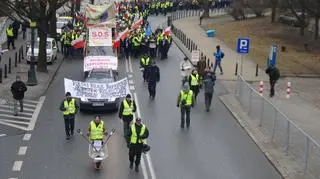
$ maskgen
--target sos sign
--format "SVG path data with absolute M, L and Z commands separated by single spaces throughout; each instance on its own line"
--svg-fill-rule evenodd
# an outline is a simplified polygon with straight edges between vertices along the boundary
M 112 46 L 112 33 L 111 28 L 89 28 L 89 46 Z

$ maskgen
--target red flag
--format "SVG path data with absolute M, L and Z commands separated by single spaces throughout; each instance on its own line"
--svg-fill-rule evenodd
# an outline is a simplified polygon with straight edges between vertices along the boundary
M 82 38 L 78 38 L 80 39 L 77 39 L 73 41 L 72 40 L 71 46 L 72 44 L 73 48 L 77 49 L 82 48 L 84 48 L 84 40 Z
M 171 26 L 168 27 L 164 30 L 163 35 L 171 35 Z

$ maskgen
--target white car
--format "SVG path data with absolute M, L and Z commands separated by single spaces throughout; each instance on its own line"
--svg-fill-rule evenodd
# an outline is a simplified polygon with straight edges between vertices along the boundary
M 53 38 L 47 38 L 47 42 L 46 51 L 47 55 L 46 62 L 52 64 L 56 59 L 57 61 L 57 44 L 55 39 Z M 34 48 L 34 57 L 36 63 L 38 61 L 39 45 L 39 37 L 35 43 Z M 27 57 L 27 62 L 29 63 L 31 60 L 31 48 L 28 48 Z

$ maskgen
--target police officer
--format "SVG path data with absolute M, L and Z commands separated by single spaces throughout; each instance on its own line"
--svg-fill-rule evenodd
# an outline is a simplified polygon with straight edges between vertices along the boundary
M 149 135 L 149 132 L 146 126 L 143 124 L 142 123 L 140 118 L 137 118 L 135 123 L 131 125 L 129 132 L 130 140 L 129 154 L 130 168 L 131 169 L 133 168 L 133 164 L 135 161 L 135 171 L 138 172 L 139 172 L 139 167 L 141 156 L 143 149 L 144 144 L 146 143 L 145 139 L 147 139 Z
M 150 99 L 154 99 L 156 94 L 156 86 L 158 81 L 159 83 L 160 79 L 160 70 L 158 66 L 156 65 L 155 61 L 152 61 L 150 66 L 147 69 L 147 75 L 146 73 L 148 84 L 148 89 L 150 97 Z
M 15 40 L 13 26 L 12 24 L 6 29 L 7 41 L 7 46 L 9 51 L 10 49 L 10 43 L 12 47 L 14 49 L 15 49 L 14 40 Z
M 129 144 L 129 136 L 128 136 L 130 124 L 133 119 L 133 114 L 135 113 L 136 109 L 136 105 L 134 101 L 134 100 L 131 99 L 131 95 L 129 94 L 128 93 L 126 97 L 123 101 L 120 106 L 119 113 L 119 117 L 123 122 L 124 137 L 125 137 L 127 144 Z
M 199 93 L 200 85 L 200 78 L 198 72 L 197 74 L 197 70 L 193 69 L 192 72 L 189 77 L 189 81 L 190 89 L 193 91 L 195 100 L 196 101 L 198 93 Z
M 151 60 L 149 56 L 145 53 L 141 58 L 140 63 L 141 68 L 142 67 L 143 77 L 144 83 L 147 79 L 147 68 L 149 67 Z
M 70 135 L 74 136 L 74 131 L 75 115 L 78 111 L 79 107 L 75 99 L 71 97 L 71 93 L 70 92 L 66 92 L 66 99 L 65 99 L 61 102 L 60 109 L 62 112 L 63 110 L 63 116 L 65 125 L 66 139 L 68 140 L 70 139 Z
M 188 129 L 190 126 L 190 115 L 191 107 L 195 106 L 194 105 L 194 98 L 192 90 L 190 90 L 188 84 L 184 84 L 183 88 L 180 92 L 178 96 L 177 107 L 180 107 L 181 111 L 181 123 L 180 127 L 183 128 L 186 120 L 186 125 Z
M 89 124 L 88 132 L 88 136 L 91 141 L 98 140 L 102 140 L 103 142 L 104 135 L 107 135 L 107 132 L 105 128 L 104 121 L 102 121 L 100 116 L 98 115 L 97 115 L 94 120 L 92 120 Z

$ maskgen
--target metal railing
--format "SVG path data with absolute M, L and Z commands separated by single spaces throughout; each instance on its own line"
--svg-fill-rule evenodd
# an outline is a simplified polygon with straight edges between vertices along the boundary
M 171 17 L 173 21 L 176 20 L 183 18 L 194 17 L 196 16 L 200 17 L 201 13 L 202 10 L 178 10 L 171 13 Z M 209 12 L 209 17 L 211 17 L 219 15 L 224 15 L 228 13 L 229 12 L 229 8 L 217 8 L 213 9 L 210 9 Z
M 292 121 L 288 117 L 266 98 L 260 95 L 258 91 L 253 88 L 250 84 L 246 82 L 242 76 L 238 75 L 239 91 L 237 97 L 243 109 L 250 118 L 252 124 L 257 127 L 262 134 L 268 138 L 268 143 L 278 152 L 283 152 L 284 155 L 295 162 L 293 164 L 297 166 L 297 170 L 305 175 L 310 174 L 316 178 L 320 178 L 320 145 L 310 136 Z

